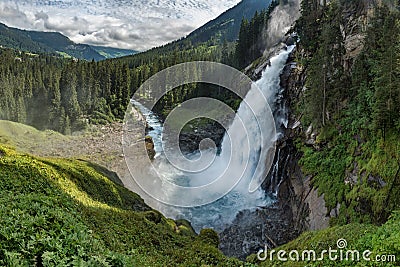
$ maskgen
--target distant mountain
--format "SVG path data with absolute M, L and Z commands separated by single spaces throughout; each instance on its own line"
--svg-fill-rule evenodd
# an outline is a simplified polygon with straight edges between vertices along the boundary
M 112 58 L 130 55 L 137 53 L 138 51 L 122 49 L 97 46 L 93 46 L 85 44 L 76 44 L 67 37 L 57 32 L 51 32 L 29 31 L 9 27 L 4 24 L 0 23 L 0 45 L 6 47 L 34 53 L 50 53 L 59 54 L 68 57 L 72 57 L 80 59 L 100 61 L 108 58 Z
M 98 46 L 90 45 L 95 51 L 106 58 L 115 58 L 132 55 L 133 55 L 140 52 L 139 51 L 126 49 L 112 48 L 113 47 Z
M 48 53 L 55 52 L 55 50 L 51 48 L 44 44 L 39 43 L 32 40 L 30 36 L 23 31 L 18 29 L 8 27 L 4 24 L 0 23 L 0 45 L 4 47 L 12 48 L 25 51 L 28 51 L 36 53 Z
M 25 33 L 35 42 L 42 44 L 53 49 L 54 51 L 64 53 L 75 58 L 83 59 L 88 60 L 93 60 L 98 61 L 103 60 L 107 57 L 101 55 L 94 49 L 90 45 L 82 44 L 77 44 L 72 41 L 67 37 L 57 32 L 49 32 L 29 31 L 19 30 L 20 32 Z
M 186 39 L 191 41 L 194 44 L 204 42 L 211 40 L 232 42 L 238 38 L 240 27 L 242 19 L 250 20 L 254 16 L 255 12 L 259 12 L 264 9 L 268 8 L 272 1 L 273 0 L 244 0 L 240 2 L 240 3 L 226 11 L 215 19 L 207 23 L 201 27 L 197 29 L 188 35 Z
M 232 44 L 238 39 L 241 23 L 243 19 L 251 20 L 254 17 L 255 13 L 269 8 L 271 4 L 272 0 L 243 0 L 235 6 L 229 9 L 213 20 L 205 24 L 191 33 L 187 36 L 162 46 L 153 48 L 144 52 L 138 54 L 117 59 L 119 61 L 127 62 L 131 66 L 137 66 L 144 61 L 152 61 L 157 60 L 162 57 L 167 58 L 171 58 L 176 51 L 184 51 L 188 52 L 196 47 L 203 46 L 213 47 L 215 45 L 222 45 L 225 41 Z

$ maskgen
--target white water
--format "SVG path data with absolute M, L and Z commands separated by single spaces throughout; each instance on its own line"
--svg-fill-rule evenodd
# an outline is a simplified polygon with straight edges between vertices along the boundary
M 250 191 L 253 175 L 259 180 L 266 177 L 268 170 L 263 168 L 255 174 L 257 163 L 263 164 L 274 157 L 270 149 L 274 145 L 277 138 L 277 133 L 268 128 L 276 121 L 268 121 L 265 114 L 268 110 L 264 101 L 260 97 L 255 89 L 251 89 L 240 106 L 234 119 L 223 139 L 221 147 L 221 153 L 215 157 L 215 150 L 201 151 L 207 160 L 215 158 L 210 166 L 200 173 L 187 173 L 177 170 L 168 162 L 163 153 L 163 142 L 162 138 L 163 126 L 154 114 L 138 102 L 132 103 L 141 111 L 149 125 L 154 129 L 148 133 L 153 139 L 157 155 L 156 162 L 159 171 L 170 181 L 183 186 L 201 186 L 211 182 L 217 177 L 224 176 L 228 179 L 239 172 L 243 173 L 243 177 L 233 190 L 213 203 L 201 206 L 189 208 L 181 208 L 160 204 L 157 208 L 168 217 L 172 217 L 177 219 L 182 218 L 189 220 L 197 231 L 202 228 L 209 227 L 219 231 L 223 230 L 235 217 L 238 212 L 245 209 L 253 209 L 271 204 L 273 200 L 260 188 Z M 275 107 L 275 101 L 281 91 L 280 84 L 280 75 L 293 46 L 281 51 L 277 56 L 271 58 L 271 65 L 262 73 L 262 77 L 256 84 L 274 111 Z M 180 192 L 168 192 L 168 198 L 180 198 Z M 214 194 L 221 189 L 216 187 L 214 192 L 202 192 L 206 194 Z M 285 118 L 274 118 L 278 123 L 282 123 Z M 204 196 L 193 196 L 193 198 L 207 198 Z M 188 157 L 195 158 L 199 156 L 195 154 Z M 261 136 L 262 132 L 268 134 Z

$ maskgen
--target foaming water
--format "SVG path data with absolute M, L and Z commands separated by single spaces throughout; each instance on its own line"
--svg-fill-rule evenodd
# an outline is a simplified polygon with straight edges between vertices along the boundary
M 178 219 L 183 218 L 189 220 L 197 232 L 200 228 L 208 227 L 220 231 L 232 222 L 238 212 L 247 209 L 253 209 L 271 204 L 274 200 L 267 195 L 264 190 L 258 186 L 268 173 L 266 162 L 273 160 L 275 144 L 278 134 L 271 125 L 275 125 L 275 120 L 281 123 L 283 118 L 273 119 L 264 115 L 271 111 L 265 103 L 265 98 L 270 105 L 272 110 L 276 110 L 275 102 L 278 95 L 281 91 L 280 82 L 280 75 L 288 57 L 294 46 L 283 50 L 277 55 L 270 59 L 271 63 L 262 74 L 261 79 L 256 82 L 256 86 L 250 90 L 241 104 L 231 125 L 224 136 L 221 146 L 221 153 L 216 156 L 216 149 L 209 149 L 185 156 L 193 160 L 200 158 L 199 153 L 202 153 L 202 159 L 212 163 L 200 172 L 186 172 L 173 167 L 163 153 L 164 144 L 162 138 L 163 126 L 154 114 L 138 102 L 132 102 L 141 111 L 152 130 L 148 133 L 153 139 L 157 156 L 153 163 L 159 173 L 163 175 L 164 179 L 181 186 L 199 187 L 212 182 L 216 179 L 229 179 L 240 174 L 241 178 L 230 192 L 210 204 L 190 208 L 169 206 L 161 203 L 156 207 L 166 216 Z M 212 190 L 202 191 L 202 194 L 216 194 L 222 190 L 223 183 L 217 184 Z M 182 197 L 179 191 L 165 192 L 170 199 Z M 192 195 L 193 200 L 207 197 L 204 195 Z M 258 88 L 260 89 L 263 97 L 260 97 Z M 262 168 L 257 168 L 260 163 Z

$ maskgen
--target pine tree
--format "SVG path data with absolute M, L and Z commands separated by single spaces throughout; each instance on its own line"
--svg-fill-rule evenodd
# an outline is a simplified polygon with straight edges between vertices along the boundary
M 62 106 L 65 110 L 66 116 L 69 118 L 71 127 L 73 127 L 80 123 L 77 121 L 80 119 L 81 111 L 77 97 L 76 86 L 77 88 L 77 78 L 76 74 L 73 70 L 75 67 L 75 63 L 71 63 L 71 64 L 65 67 L 62 73 L 62 76 L 60 81 L 61 101 Z

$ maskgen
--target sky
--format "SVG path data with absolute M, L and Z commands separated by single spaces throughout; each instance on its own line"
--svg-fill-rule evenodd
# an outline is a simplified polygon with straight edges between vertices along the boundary
M 45 31 L 56 31 L 68 36 L 73 42 L 137 50 L 141 51 L 170 42 L 186 35 L 240 2 L 240 0 L 85 0 L 81 1 L 71 0 L 60 1 L 56 0 L 0 0 L 0 22 L 4 23 L 9 26 L 23 29 Z

